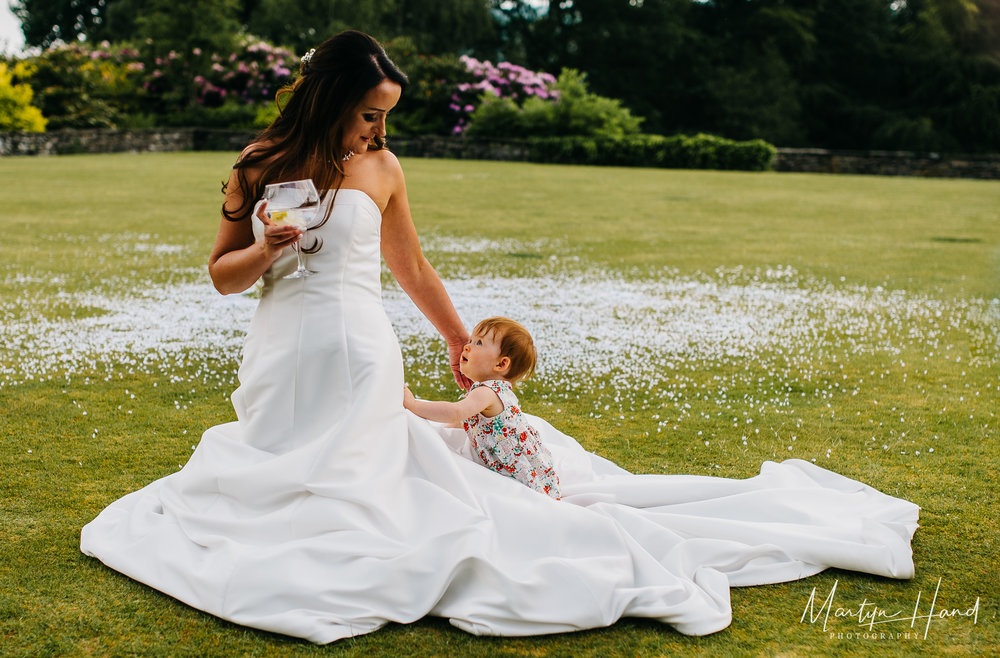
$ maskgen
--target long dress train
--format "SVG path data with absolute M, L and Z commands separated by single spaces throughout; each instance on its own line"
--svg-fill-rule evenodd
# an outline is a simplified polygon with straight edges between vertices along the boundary
M 317 276 L 293 280 L 280 278 L 294 268 L 294 256 L 286 254 L 264 275 L 265 290 L 246 337 L 239 387 L 231 397 L 239 420 L 208 429 L 184 468 L 112 503 L 81 531 L 81 550 L 112 568 L 199 609 L 240 624 L 325 643 L 373 631 L 389 621 L 408 623 L 427 615 L 443 616 L 462 629 L 475 634 L 530 635 L 606 626 L 625 616 L 656 618 L 687 634 L 709 634 L 731 623 L 729 587 L 797 580 L 832 566 L 902 579 L 914 575 L 910 542 L 917 525 L 918 506 L 800 460 L 763 464 L 760 475 L 744 480 L 675 475 L 634 475 L 591 453 L 538 417 L 530 418 L 553 454 L 565 498 L 558 502 L 477 464 L 462 432 L 420 419 L 402 408 L 403 367 L 398 343 L 382 307 L 380 279 L 380 214 L 373 200 L 360 190 L 339 191 L 330 219 L 319 231 L 325 246 L 309 260 Z

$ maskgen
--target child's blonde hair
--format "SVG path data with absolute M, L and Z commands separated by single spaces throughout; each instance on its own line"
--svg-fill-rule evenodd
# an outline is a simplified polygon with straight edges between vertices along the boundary
M 528 378 L 534 372 L 537 355 L 531 335 L 523 325 L 511 319 L 504 317 L 492 317 L 480 321 L 473 330 L 473 334 L 484 335 L 494 334 L 500 343 L 500 355 L 506 357 L 511 361 L 505 378 L 512 383 Z

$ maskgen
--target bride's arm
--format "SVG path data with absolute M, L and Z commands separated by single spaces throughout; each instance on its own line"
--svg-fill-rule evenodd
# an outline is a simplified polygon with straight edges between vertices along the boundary
M 382 216 L 382 254 L 388 266 L 402 289 L 445 339 L 448 346 L 451 367 L 457 383 L 467 391 L 473 382 L 459 372 L 459 361 L 462 349 L 468 340 L 468 334 L 440 278 L 422 252 L 410 212 L 402 169 L 394 156 L 384 159 L 384 176 L 391 181 L 391 194 Z
M 265 235 L 261 241 L 255 243 L 250 214 L 236 222 L 222 217 L 216 240 L 209 259 L 209 273 L 217 290 L 223 294 L 238 293 L 250 288 L 257 280 L 281 254 L 284 248 L 290 245 L 298 239 L 300 231 L 295 227 L 270 225 L 260 211 L 258 215 L 265 224 Z M 234 168 L 226 189 L 225 209 L 233 213 L 241 207 L 243 198 Z

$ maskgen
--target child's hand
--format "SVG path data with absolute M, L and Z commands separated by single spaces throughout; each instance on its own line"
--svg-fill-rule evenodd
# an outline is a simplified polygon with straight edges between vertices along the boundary
M 405 384 L 404 385 L 403 404 L 404 408 L 411 409 L 412 404 L 415 400 L 415 396 Z

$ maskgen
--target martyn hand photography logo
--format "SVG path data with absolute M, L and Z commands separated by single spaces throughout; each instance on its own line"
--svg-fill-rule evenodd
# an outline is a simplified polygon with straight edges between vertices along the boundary
M 814 586 L 799 622 L 815 624 L 821 619 L 823 623 L 822 630 L 831 634 L 830 639 L 926 639 L 933 622 L 958 619 L 971 621 L 974 626 L 978 623 L 980 596 L 968 607 L 949 607 L 939 604 L 939 595 L 942 581 L 939 577 L 932 597 L 925 597 L 922 590 L 918 591 L 912 610 L 899 608 L 885 608 L 864 598 L 858 605 L 843 607 L 835 602 L 839 580 L 835 581 L 827 596 L 819 603 L 821 595 Z M 857 629 L 846 631 L 835 631 L 830 628 L 830 616 L 839 619 L 855 621 Z

